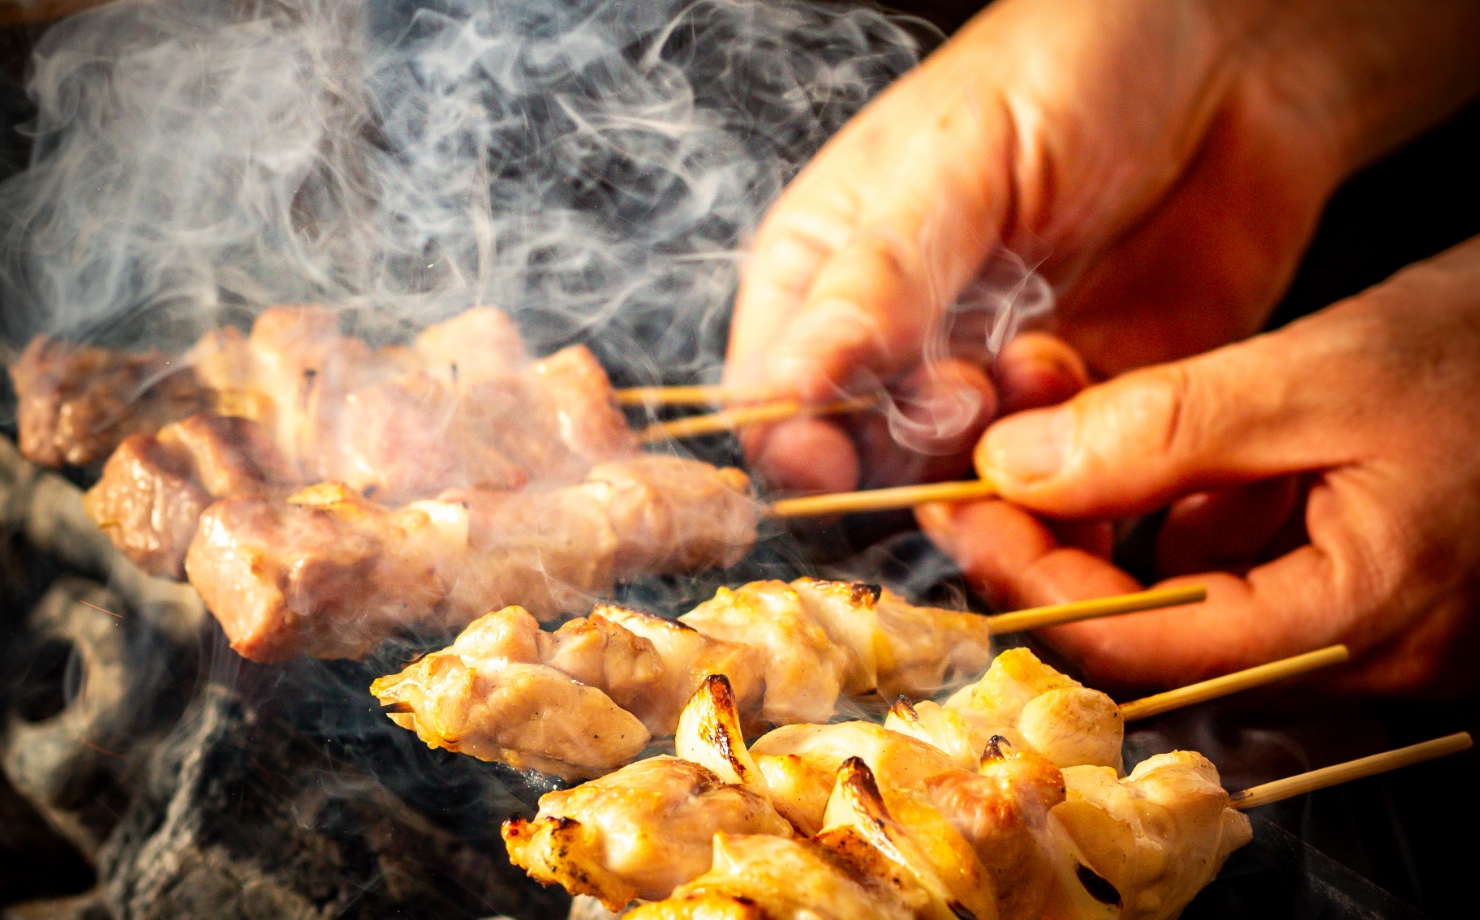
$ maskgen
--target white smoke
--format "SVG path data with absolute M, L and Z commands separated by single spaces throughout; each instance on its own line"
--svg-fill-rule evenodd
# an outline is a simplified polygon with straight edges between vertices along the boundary
M 225 2 L 160 1 L 115 3 L 54 26 L 37 47 L 30 93 L 38 111 L 32 168 L 0 187 L 0 203 L 12 227 L 0 252 L 0 277 L 13 335 L 52 330 L 97 339 L 182 345 L 208 326 L 243 319 L 270 303 L 313 301 L 342 305 L 369 335 L 392 335 L 482 302 L 513 311 L 537 347 L 600 333 L 599 348 L 638 377 L 681 374 L 718 355 L 737 274 L 736 250 L 789 177 L 863 102 L 916 61 L 916 43 L 903 27 L 873 10 L 751 0 L 446 0 L 434 3 L 304 0 Z

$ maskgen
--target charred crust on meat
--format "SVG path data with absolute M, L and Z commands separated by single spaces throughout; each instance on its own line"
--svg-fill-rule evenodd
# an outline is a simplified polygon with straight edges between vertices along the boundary
M 912 724 L 919 724 L 919 718 L 918 713 L 906 695 L 899 695 L 892 705 L 890 711 L 901 719 Z
M 366 499 L 372 499 L 375 494 L 378 490 L 378 485 L 373 483 L 362 488 L 361 495 Z
M 850 584 L 850 598 L 855 604 L 870 605 L 876 604 L 882 596 L 882 586 L 877 584 L 855 582 Z
M 379 707 L 382 714 L 400 714 L 413 713 L 414 709 L 410 704 L 404 701 L 395 701 L 384 703 Z
M 988 740 L 981 759 L 983 763 L 1005 759 L 1005 754 L 1001 747 L 1005 745 L 1011 748 L 1011 742 L 1002 735 L 993 735 Z
M 1122 900 L 1120 894 L 1113 884 L 1083 864 L 1079 864 L 1076 869 L 1076 876 L 1082 885 L 1091 896 L 1102 903 L 1119 907 Z
M 976 920 L 975 914 L 969 910 L 966 906 L 954 900 L 952 900 L 947 904 L 953 915 L 961 920 Z

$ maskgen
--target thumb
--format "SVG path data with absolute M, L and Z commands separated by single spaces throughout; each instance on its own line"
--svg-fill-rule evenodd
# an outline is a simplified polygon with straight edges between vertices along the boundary
M 1324 431 L 1334 408 L 1321 401 L 1347 389 L 1321 387 L 1322 361 L 1302 346 L 1301 335 L 1282 330 L 1193 358 L 1136 371 L 1086 390 L 1061 406 L 1016 414 L 993 424 L 979 443 L 974 457 L 980 475 L 1012 502 L 1057 517 L 1116 517 L 1145 513 L 1187 493 L 1328 466 L 1343 459 L 1339 434 Z

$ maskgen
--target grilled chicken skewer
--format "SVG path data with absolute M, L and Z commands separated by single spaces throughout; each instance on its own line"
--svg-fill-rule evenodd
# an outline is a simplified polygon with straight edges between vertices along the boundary
M 801 579 L 791 583 L 758 582 L 720 592 L 675 622 L 607 605 L 546 634 L 523 608 L 509 608 L 482 616 L 447 649 L 424 658 L 399 673 L 376 681 L 371 690 L 384 702 L 405 708 L 391 717 L 431 745 L 518 764 L 546 763 L 546 770 L 572 779 L 598 776 L 632 760 L 652 736 L 673 735 L 684 704 L 708 673 L 727 674 L 743 717 L 753 724 L 823 721 L 832 716 L 839 696 L 867 694 L 927 696 L 954 678 L 979 672 L 989 659 L 991 630 L 986 618 L 974 614 L 912 606 L 891 592 L 873 586 Z M 588 744 L 578 732 L 556 746 L 538 747 L 539 734 L 523 727 L 545 717 L 543 703 L 499 692 L 502 671 L 511 666 L 540 668 L 550 684 L 578 683 L 601 697 L 581 710 L 564 712 L 562 722 L 603 741 Z M 624 732 L 619 746 L 609 730 L 611 706 L 622 710 L 645 728 L 642 733 Z M 476 671 L 476 680 L 451 682 L 447 674 Z
M 558 882 L 574 892 L 595 895 L 615 910 L 634 898 L 671 898 L 684 917 L 721 907 L 713 898 L 717 872 L 733 875 L 725 841 L 743 834 L 751 850 L 808 862 L 818 845 L 870 865 L 889 867 L 886 906 L 904 907 L 899 916 L 1039 918 L 1059 886 L 1071 886 L 1066 900 L 1084 900 L 1074 888 L 1150 897 L 1202 886 L 1232 849 L 1247 840 L 1247 824 L 1227 807 L 1212 766 L 1196 754 L 1161 755 L 1121 782 L 1105 767 L 1058 768 L 1037 754 L 1013 750 L 1005 739 L 995 741 L 979 763 L 963 764 L 916 740 L 868 723 L 789 727 L 813 729 L 806 737 L 781 728 L 746 751 L 726 682 L 713 676 L 686 709 L 677 742 L 680 758 L 649 759 L 573 790 L 545 795 L 536 819 L 507 821 L 503 831 L 511 858 L 543 883 Z M 1082 787 L 1107 800 L 1106 777 L 1124 791 L 1111 803 L 1119 821 L 1136 812 L 1138 797 L 1157 800 L 1152 832 L 1166 828 L 1168 810 L 1181 813 L 1170 830 L 1187 838 L 1175 843 L 1190 856 L 1155 879 L 1133 877 L 1111 859 L 1105 867 L 1120 883 L 1109 882 L 1094 859 L 1079 858 L 1078 836 L 1055 824 L 1058 811 Z M 813 904 L 833 883 L 811 890 L 809 880 L 796 879 L 796 905 Z M 1207 877 L 1189 880 L 1183 870 L 1210 867 Z M 1062 851 L 1079 860 L 1064 871 Z M 1115 839 L 1132 853 L 1138 841 Z M 1167 849 L 1166 833 L 1150 843 Z
M 637 907 L 627 915 L 638 920 L 723 917 L 786 920 L 817 917 L 990 918 L 1009 920 L 1171 920 L 1219 873 L 1228 856 L 1252 838 L 1250 825 L 1239 809 L 1462 751 L 1472 746 L 1468 733 L 1458 734 L 1282 780 L 1229 796 L 1220 786 L 1216 768 L 1198 753 L 1177 751 L 1148 758 L 1123 780 L 1104 767 L 1073 767 L 1062 770 L 1057 802 L 1046 809 L 1046 833 L 1024 834 L 999 820 L 1003 812 L 990 791 L 966 793 L 959 777 L 934 777 L 923 791 L 889 789 L 859 758 L 844 762 L 828 804 L 827 827 L 813 838 L 715 833 L 711 870 L 676 889 L 666 900 Z M 1017 875 L 1005 887 L 993 869 L 1019 844 L 1034 848 L 1025 864 L 1049 868 L 1048 878 Z
M 764 800 L 797 831 L 810 836 L 823 827 L 837 769 L 850 757 L 859 756 L 887 786 L 922 789 L 936 776 L 974 770 L 1010 774 L 1040 801 L 1044 771 L 1101 765 L 1072 760 L 1075 750 L 1118 765 L 1120 755 L 1103 756 L 1100 743 L 1054 744 L 1037 751 L 1026 739 L 1061 739 L 1085 728 L 1065 696 L 1048 696 L 1076 686 L 1034 659 L 1012 650 L 998 656 L 997 673 L 977 683 L 967 698 L 996 704 L 990 711 L 1001 715 L 1003 705 L 1029 698 L 1045 698 L 1027 732 L 1005 718 L 996 723 L 1011 731 L 1018 744 L 999 734 L 986 739 L 980 752 L 966 743 L 938 747 L 926 733 L 896 731 L 867 722 L 783 726 L 745 747 L 737 704 L 728 679 L 714 674 L 704 680 L 681 714 L 674 744 L 678 757 L 644 761 L 568 792 L 543 797 L 536 821 L 509 824 L 511 856 L 541 881 L 561 883 L 574 893 L 596 894 L 609 902 L 667 894 L 645 871 L 640 846 L 608 842 L 609 829 L 621 829 L 618 840 L 635 828 L 639 838 L 666 841 L 661 879 L 687 878 L 706 865 L 712 833 L 757 834 L 754 822 L 732 822 L 735 813 L 721 810 L 706 816 L 693 791 L 699 783 L 727 782 Z M 1264 682 L 1310 669 L 1311 655 L 1286 659 L 1292 666 L 1252 668 Z M 1327 653 L 1316 657 L 1328 664 L 1345 656 Z M 1195 692 L 1180 695 L 1190 702 L 1211 697 Z M 1118 743 L 1121 725 L 1112 722 L 1108 732 Z M 1046 682 L 1060 685 L 1032 696 Z

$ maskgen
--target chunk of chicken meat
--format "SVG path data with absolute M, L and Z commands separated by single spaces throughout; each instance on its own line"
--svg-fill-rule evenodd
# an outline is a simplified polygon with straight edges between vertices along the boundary
M 711 870 L 676 889 L 668 899 L 639 906 L 626 915 L 627 920 L 851 920 L 864 917 L 880 920 L 905 920 L 918 916 L 911 903 L 922 898 L 906 879 L 890 877 L 888 864 L 870 847 L 861 844 L 849 834 L 832 841 L 814 841 L 771 836 L 718 834 L 714 837 Z
M 572 893 L 596 896 L 611 910 L 619 910 L 634 898 L 653 899 L 666 897 L 677 885 L 709 870 L 715 833 L 792 836 L 792 828 L 764 798 L 741 787 L 723 782 L 702 766 L 672 757 L 658 757 L 632 764 L 612 774 L 571 789 L 543 795 L 536 818 L 506 821 L 501 830 L 512 861 L 542 883 L 559 883 Z
M 1017 749 L 1035 751 L 1060 767 L 1094 763 L 1120 770 L 1124 723 L 1117 706 L 1106 694 L 1087 688 L 1043 663 L 1025 648 L 1003 650 L 980 680 L 957 691 L 943 706 L 930 701 L 896 704 L 885 723 L 889 727 L 927 741 L 958 757 L 980 757 L 991 737 L 1001 736 Z
M 1040 920 L 1053 883 L 1054 871 L 1048 848 L 1048 810 L 1065 800 L 1065 782 L 1061 771 L 1045 759 L 1033 753 L 1004 751 L 992 744 L 978 771 L 956 770 L 930 777 L 918 791 L 970 844 L 992 882 L 996 897 L 996 910 L 1000 920 Z
M 601 692 L 540 661 L 537 638 L 540 631 L 534 618 L 520 608 L 510 608 L 501 615 L 481 618 L 448 649 L 425 656 L 398 674 L 376 680 L 371 689 L 391 709 L 390 718 L 416 734 L 432 748 L 440 747 L 572 779 L 598 776 L 631 759 L 646 746 L 650 736 L 640 722 Z
M 1049 918 L 1113 917 L 1122 920 L 1167 920 L 1176 916 L 1207 883 L 1214 879 L 1231 853 L 1252 839 L 1248 817 L 1231 808 L 1215 767 L 1198 752 L 1176 751 L 1147 758 L 1122 780 L 1107 767 L 1081 766 L 1064 769 L 1067 799 L 1048 812 L 1058 881 L 1045 915 Z
M 178 579 L 183 578 L 186 553 L 202 512 L 215 499 L 231 495 L 275 496 L 285 494 L 292 487 L 291 472 L 274 445 L 254 422 L 240 418 L 199 415 L 165 426 L 157 435 L 139 434 L 128 436 L 105 464 L 99 480 L 83 497 L 83 509 L 107 535 L 116 547 L 148 573 Z
M 958 768 L 958 764 L 934 746 L 869 722 L 856 721 L 830 724 L 801 724 L 782 726 L 759 738 L 749 750 L 774 806 L 803 833 L 813 834 L 821 829 L 839 768 L 852 757 L 860 758 L 884 786 L 902 789 L 920 789 L 929 778 Z

